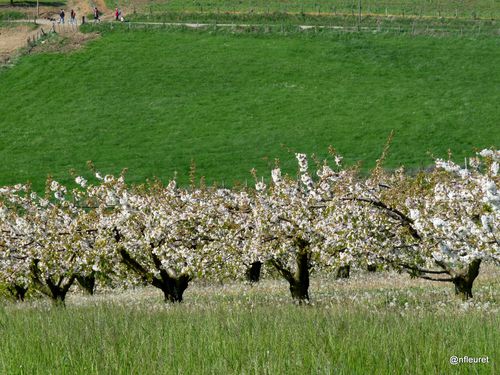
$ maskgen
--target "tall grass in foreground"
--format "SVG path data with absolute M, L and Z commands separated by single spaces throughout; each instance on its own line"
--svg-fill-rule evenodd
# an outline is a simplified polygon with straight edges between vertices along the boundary
M 180 305 L 164 305 L 156 292 L 148 289 L 101 295 L 94 298 L 72 295 L 66 309 L 52 308 L 40 301 L 18 305 L 0 305 L 0 373 L 11 374 L 307 374 L 445 374 L 452 373 L 497 374 L 500 355 L 500 316 L 498 312 L 498 282 L 494 278 L 479 282 L 476 302 L 463 304 L 452 298 L 447 288 L 396 276 L 376 276 L 372 280 L 358 279 L 349 282 L 315 281 L 315 305 L 302 307 L 288 303 L 284 282 L 266 281 L 252 288 L 242 284 L 219 286 L 197 285 L 188 292 L 187 303 Z M 448 362 L 452 355 L 474 357 L 489 356 L 489 363 L 452 365 Z

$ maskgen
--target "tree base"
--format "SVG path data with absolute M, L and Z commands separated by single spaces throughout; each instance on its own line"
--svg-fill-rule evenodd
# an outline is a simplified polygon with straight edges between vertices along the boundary
M 183 293 L 187 288 L 190 280 L 191 280 L 190 276 L 182 275 L 177 278 L 172 278 L 164 279 L 161 288 L 164 294 L 164 301 L 167 303 L 181 303 L 183 300 Z
M 261 273 L 262 263 L 263 262 L 253 262 L 249 268 L 247 270 L 245 274 L 246 276 L 247 281 L 251 283 L 255 283 L 259 282 Z
M 88 276 L 77 276 L 76 278 L 79 285 L 83 288 L 86 293 L 90 295 L 94 295 L 95 289 L 96 280 L 95 279 L 95 275 L 92 274 Z
M 346 279 L 350 277 L 350 265 L 345 265 L 347 266 L 342 266 L 337 269 L 336 274 L 336 279 Z

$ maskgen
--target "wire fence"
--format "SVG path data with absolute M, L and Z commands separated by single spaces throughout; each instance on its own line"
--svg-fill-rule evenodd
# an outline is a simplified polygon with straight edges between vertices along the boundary
M 188 29 L 237 32 L 244 33 L 252 32 L 263 33 L 282 33 L 286 34 L 301 33 L 316 33 L 326 34 L 330 33 L 343 34 L 361 33 L 380 34 L 393 34 L 411 36 L 423 35 L 439 37 L 446 36 L 454 36 L 473 37 L 491 35 L 500 36 L 500 29 L 489 27 L 478 21 L 471 21 L 467 24 L 454 25 L 414 21 L 405 23 L 396 23 L 389 20 L 381 20 L 377 22 L 361 25 L 350 21 L 319 25 L 311 25 L 267 23 L 254 24 L 244 23 L 219 22 L 215 21 L 203 23 L 173 22 L 129 22 L 121 24 L 114 24 L 110 23 L 87 26 L 99 29 L 106 28 L 111 30 L 117 28 L 125 28 L 133 30 L 151 30 L 183 28 Z
M 406 17 L 449 17 L 472 19 L 500 19 L 500 0 L 410 0 L 390 1 L 368 0 L 319 0 L 315 1 L 255 0 L 186 0 L 152 1 L 125 0 L 123 1 L 114 1 L 114 5 L 125 8 L 130 11 L 142 14 L 149 14 L 153 15 L 165 12 L 195 12 L 218 13 L 222 12 L 243 13 L 290 13 L 295 14 L 300 13 L 322 15 L 358 15 L 365 16 L 370 15 Z

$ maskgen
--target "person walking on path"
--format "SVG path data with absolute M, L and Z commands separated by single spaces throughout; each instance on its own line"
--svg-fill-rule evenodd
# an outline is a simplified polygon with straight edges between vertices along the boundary
M 94 16 L 94 23 L 99 22 L 100 22 L 99 15 L 99 11 L 97 7 L 94 7 L 94 12 L 93 10 Z
M 115 8 L 115 21 L 119 21 L 119 19 L 120 13 L 118 8 Z
M 72 8 L 70 15 L 70 23 L 76 25 L 76 13 Z
M 64 24 L 64 21 L 65 13 L 63 9 L 61 9 L 59 14 L 60 18 L 59 22 L 60 24 Z

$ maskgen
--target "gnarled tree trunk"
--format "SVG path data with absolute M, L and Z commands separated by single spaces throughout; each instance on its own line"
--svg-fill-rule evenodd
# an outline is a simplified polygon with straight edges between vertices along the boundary
M 59 276 L 57 281 L 50 277 L 42 278 L 40 274 L 40 270 L 38 268 L 38 262 L 39 261 L 35 260 L 32 265 L 31 269 L 33 282 L 36 288 L 42 293 L 51 298 L 53 303 L 58 306 L 65 306 L 65 298 L 69 290 L 75 281 L 77 277 L 73 275 L 67 276 Z
M 309 277 L 310 273 L 310 254 L 308 250 L 308 244 L 304 241 L 298 241 L 299 246 L 299 250 L 296 256 L 296 269 L 295 273 L 290 272 L 279 260 L 271 260 L 271 263 L 277 270 L 289 283 L 289 287 L 293 300 L 300 304 L 309 303 L 309 296 L 308 292 L 310 281 Z
M 336 279 L 345 279 L 350 277 L 350 265 L 346 265 L 338 268 L 337 267 L 336 274 Z
M 45 285 L 40 285 L 39 290 L 46 295 L 51 298 L 53 303 L 56 305 L 65 306 L 65 298 L 70 288 L 73 284 L 76 279 L 74 275 L 67 278 L 61 275 L 57 283 L 50 278 L 45 278 Z
M 183 294 L 186 289 L 191 278 L 186 275 L 181 275 L 176 278 L 171 277 L 167 275 L 166 279 L 162 277 L 161 283 L 154 283 L 153 285 L 157 284 L 158 287 L 162 290 L 164 294 L 164 298 L 165 302 L 176 303 L 182 302 L 183 298 Z
M 143 266 L 130 256 L 130 255 L 125 249 L 121 249 L 120 252 L 123 262 L 133 271 L 145 281 L 154 286 L 162 290 L 164 294 L 164 298 L 165 302 L 182 302 L 184 291 L 187 289 L 191 276 L 183 274 L 177 275 L 172 272 L 168 272 L 162 268 L 161 262 L 157 256 L 151 253 L 152 258 L 156 268 L 160 272 L 160 277 L 154 277 L 151 279 L 148 278 L 148 271 Z
M 246 276 L 247 281 L 251 283 L 257 283 L 260 279 L 261 270 L 262 266 L 262 262 L 258 261 L 252 263 L 250 267 L 247 269 L 245 274 Z
M 469 265 L 465 271 L 454 276 L 452 281 L 455 286 L 455 292 L 458 296 L 464 300 L 469 300 L 467 299 L 473 298 L 472 290 L 473 284 L 479 273 L 481 261 L 480 259 L 474 259 Z
M 8 286 L 8 290 L 11 294 L 18 302 L 22 302 L 25 300 L 25 296 L 29 288 L 18 285 L 10 285 L 12 286 Z
M 376 272 L 377 270 L 377 265 L 375 264 L 368 264 L 367 267 L 367 271 L 370 272 Z
M 184 274 L 177 274 L 172 270 L 169 272 L 164 269 L 160 260 L 158 257 L 153 251 L 155 247 L 154 244 L 150 244 L 151 248 L 150 255 L 156 269 L 160 274 L 160 277 L 154 277 L 150 278 L 148 270 L 144 267 L 135 259 L 130 255 L 123 246 L 120 250 L 120 254 L 124 264 L 132 271 L 136 273 L 142 280 L 160 289 L 164 294 L 164 301 L 167 303 L 180 303 L 183 299 L 183 294 L 192 278 L 188 275 Z M 114 227 L 113 231 L 116 242 L 120 244 L 122 237 L 120 231 Z
M 310 264 L 309 263 L 309 253 L 305 251 L 303 252 L 299 252 L 296 259 L 297 263 L 297 269 L 294 275 L 289 281 L 292 298 L 300 304 L 309 302 L 309 296 L 308 291 L 310 282 L 309 275 Z
M 94 295 L 95 289 L 95 285 L 96 281 L 94 272 L 87 276 L 80 275 L 76 276 L 76 279 L 79 285 L 90 295 Z

